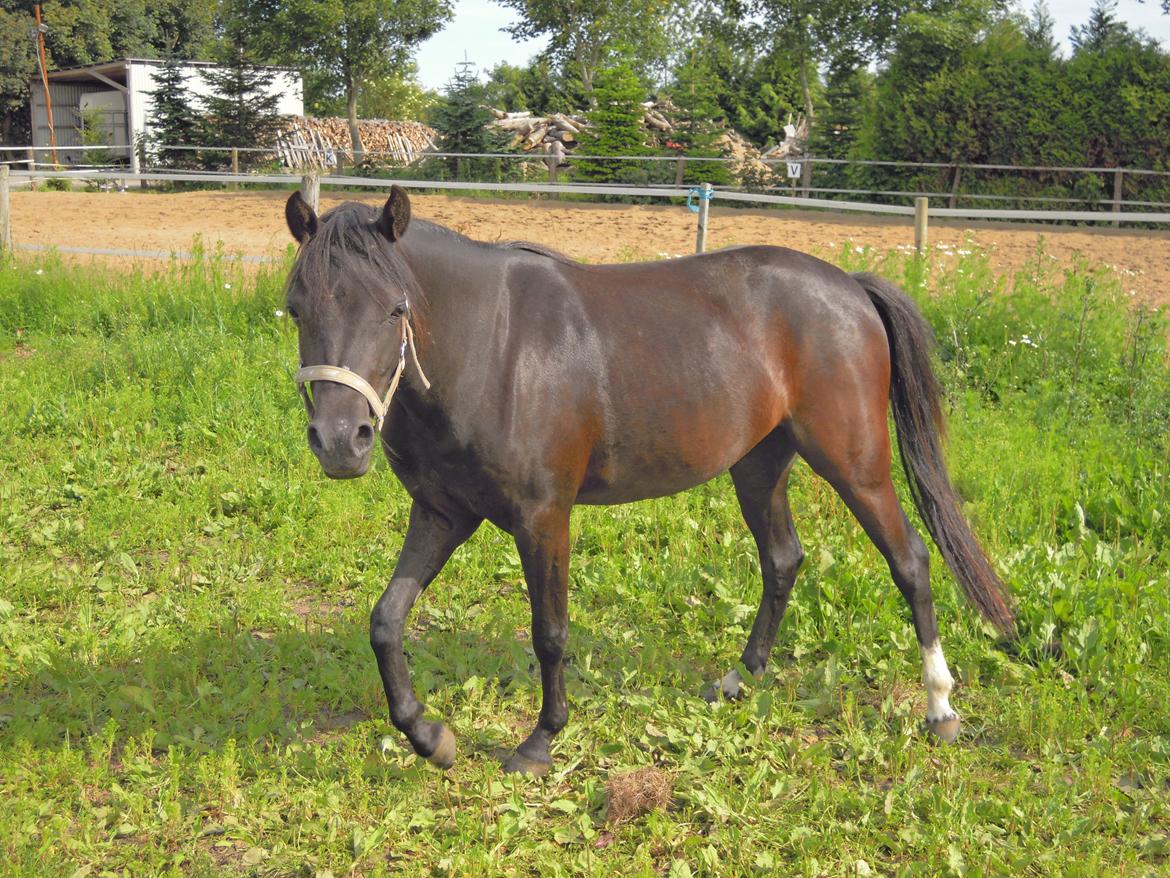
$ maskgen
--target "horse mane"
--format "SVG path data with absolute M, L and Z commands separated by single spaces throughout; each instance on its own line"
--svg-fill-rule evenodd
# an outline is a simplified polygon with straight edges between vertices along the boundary
M 575 260 L 558 250 L 531 242 L 523 241 L 508 241 L 495 244 L 498 249 L 511 250 L 521 250 L 541 255 L 562 263 L 571 264 L 576 264 Z

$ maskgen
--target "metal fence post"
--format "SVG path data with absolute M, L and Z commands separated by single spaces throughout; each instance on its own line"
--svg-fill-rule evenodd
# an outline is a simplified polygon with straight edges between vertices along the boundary
M 315 213 L 319 213 L 319 205 L 320 179 L 318 173 L 314 171 L 302 177 L 301 184 L 301 193 L 303 198 Z
M 0 258 L 8 258 L 13 252 L 13 243 L 11 223 L 9 190 L 9 164 L 0 165 Z
M 698 220 L 696 243 L 696 253 L 702 254 L 705 250 L 708 219 L 708 212 L 712 191 L 711 183 L 705 182 L 700 186 Z
M 928 214 L 929 198 L 920 196 L 915 198 L 915 219 L 914 223 L 915 233 L 915 246 L 917 254 L 922 255 L 926 252 L 928 245 Z

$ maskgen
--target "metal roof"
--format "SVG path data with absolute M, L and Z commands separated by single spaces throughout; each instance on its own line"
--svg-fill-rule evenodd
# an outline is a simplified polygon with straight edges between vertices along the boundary
M 99 73 L 105 75 L 122 73 L 130 66 L 136 64 L 155 66 L 163 66 L 166 62 L 160 59 L 136 58 L 125 58 L 88 65 L 82 65 L 48 71 L 48 79 L 70 80 L 83 77 L 91 73 Z M 208 61 L 182 60 L 181 65 L 188 67 L 223 67 L 223 65 Z M 294 68 L 281 66 L 267 65 L 258 65 L 264 69 L 292 72 L 296 72 Z

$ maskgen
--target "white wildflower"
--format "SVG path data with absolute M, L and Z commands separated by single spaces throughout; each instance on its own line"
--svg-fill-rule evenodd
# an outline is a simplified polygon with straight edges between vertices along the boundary
M 284 316 L 285 311 L 279 309 L 274 310 L 274 315 L 276 318 L 280 318 Z
M 224 284 L 224 289 L 226 289 L 230 290 L 232 286 L 229 282 Z

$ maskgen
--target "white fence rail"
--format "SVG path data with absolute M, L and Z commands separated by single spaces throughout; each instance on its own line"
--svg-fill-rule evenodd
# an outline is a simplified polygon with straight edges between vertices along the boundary
M 763 192 L 832 199 L 843 194 L 855 202 L 877 198 L 888 204 L 892 198 L 909 204 L 922 195 L 955 210 L 963 203 L 1025 202 L 1023 209 L 1035 210 L 1041 204 L 1064 204 L 1082 211 L 1104 208 L 1116 213 L 1128 208 L 1152 213 L 1170 206 L 1163 194 L 1155 200 L 1126 197 L 1125 188 L 1136 181 L 1170 177 L 1170 171 L 1123 167 L 1052 166 L 841 159 L 812 156 L 788 157 L 760 156 L 759 167 L 787 164 L 792 178 L 787 185 L 771 182 Z M 641 156 L 591 156 L 577 153 L 558 161 L 543 153 L 466 153 L 427 151 L 408 161 L 392 151 L 372 149 L 363 152 L 367 159 L 387 162 L 396 169 L 417 166 L 419 162 L 437 159 L 488 159 L 546 169 L 549 183 L 558 184 L 561 171 L 578 163 L 630 163 L 640 168 L 663 163 L 675 165 L 674 182 L 642 183 L 643 188 L 676 188 L 685 184 L 686 167 L 721 164 L 733 172 L 744 167 L 743 160 L 732 157 L 680 155 L 676 153 Z M 912 172 L 931 172 L 944 191 L 917 191 L 882 188 L 843 188 L 840 178 L 814 185 L 814 176 L 839 167 L 894 168 Z M 1014 193 L 980 191 L 983 187 L 968 188 L 969 181 L 987 173 L 1016 175 L 1026 179 L 1038 173 L 1052 180 L 1086 176 L 1097 179 L 1085 192 L 1097 188 L 1100 194 L 1028 194 L 1026 188 Z M 238 174 L 242 156 L 274 157 L 273 147 L 233 147 L 184 144 L 159 144 L 154 149 L 191 154 L 194 160 L 211 155 L 230 156 L 230 167 Z M 52 161 L 52 147 L 0 146 L 0 157 L 8 156 L 4 163 L 49 172 L 62 169 Z M 132 170 L 159 171 L 146 166 L 154 152 L 132 153 L 134 146 L 93 147 L 93 155 L 119 155 L 118 162 L 129 162 Z M 71 164 L 70 169 L 119 170 L 126 165 L 103 166 Z M 287 166 L 289 173 L 306 173 L 306 169 Z M 336 175 L 344 173 L 339 163 Z
M 380 189 L 396 184 L 408 189 L 425 189 L 562 194 L 618 195 L 658 198 L 686 198 L 696 187 L 489 182 L 388 179 L 360 176 L 325 175 L 318 177 L 322 186 Z M 206 172 L 142 172 L 135 174 L 117 171 L 79 170 L 32 171 L 11 169 L 10 175 L 13 180 L 33 178 L 63 177 L 68 179 L 125 182 L 149 181 L 153 182 L 254 183 L 274 185 L 299 185 L 304 178 L 294 174 L 241 174 Z M 1131 211 L 1107 212 L 1053 210 L 1019 210 L 990 208 L 940 207 L 929 210 L 932 216 L 981 220 L 1001 220 L 1065 222 L 1170 224 L 1170 212 Z M 713 187 L 713 203 L 726 202 L 784 205 L 805 208 L 914 216 L 914 206 L 775 195 Z

